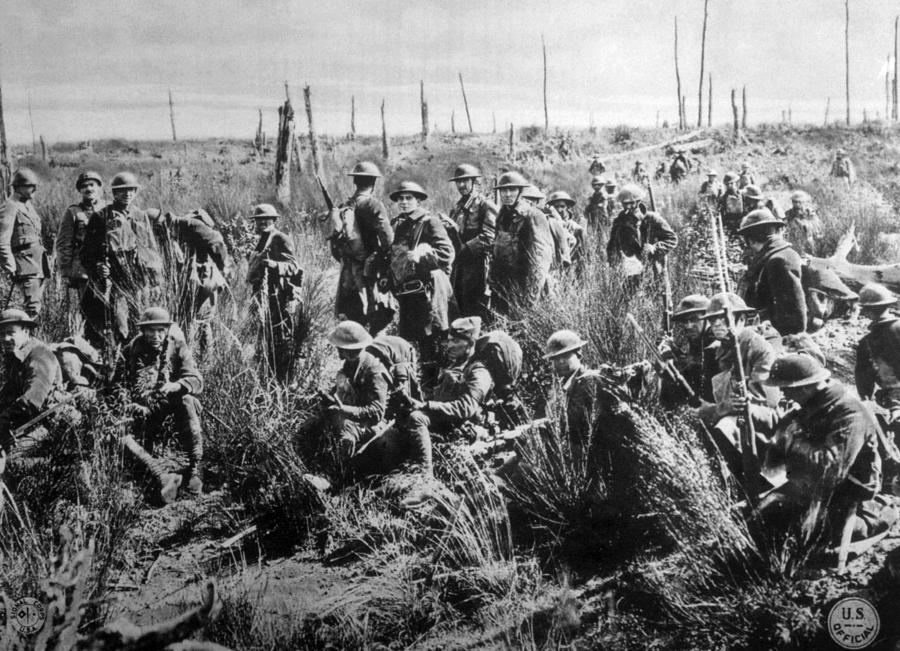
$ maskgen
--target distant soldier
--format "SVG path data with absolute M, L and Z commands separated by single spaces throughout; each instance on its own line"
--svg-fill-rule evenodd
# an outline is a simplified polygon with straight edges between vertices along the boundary
M 704 201 L 714 210 L 718 209 L 719 202 L 724 191 L 724 187 L 718 180 L 718 175 L 715 169 L 708 169 L 706 172 L 707 180 L 703 182 L 698 193 L 701 200 Z
M 158 285 L 163 275 L 163 263 L 154 234 L 149 212 L 135 207 L 134 202 L 140 187 L 134 174 L 124 171 L 114 177 L 111 184 L 113 202 L 96 211 L 89 219 L 81 252 L 81 263 L 88 276 L 88 286 L 82 298 L 82 309 L 85 320 L 85 337 L 95 348 L 106 351 L 112 343 L 123 344 L 133 334 L 148 288 Z
M 646 185 L 649 181 L 649 176 L 642 161 L 638 160 L 637 159 L 632 170 L 632 178 L 635 184 Z
M 799 255 L 782 236 L 785 224 L 766 209 L 759 209 L 751 212 L 744 218 L 738 231 L 752 254 L 742 281 L 742 295 L 748 305 L 758 310 L 761 319 L 768 320 L 781 335 L 795 334 L 806 331 L 807 321 L 806 299 L 801 279 L 803 263 Z
M 723 223 L 723 227 L 732 231 L 737 229 L 741 220 L 746 213 L 744 208 L 743 195 L 737 185 L 738 177 L 734 172 L 729 172 L 724 175 L 723 180 L 724 186 L 722 194 L 719 199 L 718 207 Z
M 876 497 L 881 490 L 882 462 L 878 450 L 878 425 L 869 410 L 838 381 L 829 380 L 830 372 L 811 356 L 804 354 L 787 354 L 775 360 L 766 384 L 780 389 L 788 400 L 797 406 L 779 422 L 773 442 L 767 451 L 766 465 L 771 467 L 784 466 L 788 481 L 764 497 L 758 506 L 759 513 L 765 522 L 783 529 L 798 524 L 808 515 L 811 504 L 818 503 L 825 509 L 818 515 L 826 533 L 826 539 L 838 543 L 848 514 L 855 515 L 853 538 L 862 539 L 885 530 L 897 519 L 897 510 Z
M 580 266 L 583 262 L 585 254 L 586 242 L 585 234 L 586 222 L 583 217 L 576 216 L 575 201 L 566 191 L 553 191 L 547 199 L 547 212 L 554 211 L 560 218 L 568 234 L 571 260 Z
M 302 272 L 290 237 L 276 228 L 275 223 L 280 216 L 272 204 L 260 204 L 255 207 L 252 216 L 259 239 L 248 264 L 247 281 L 253 290 L 254 298 L 264 316 L 262 324 L 266 358 L 270 370 L 279 382 L 286 383 L 290 376 L 294 357 L 293 342 L 294 327 L 292 311 L 295 307 Z
M 450 307 L 453 296 L 450 275 L 455 255 L 453 244 L 440 217 L 419 204 L 429 197 L 420 185 L 411 181 L 404 181 L 390 194 L 390 199 L 397 203 L 399 213 L 394 222 L 394 239 L 391 251 L 391 270 L 393 281 L 393 290 L 399 305 L 398 335 L 418 345 L 423 368 L 422 375 L 423 386 L 430 387 L 436 379 L 441 351 L 450 323 Z
M 781 393 L 764 385 L 777 354 L 764 336 L 746 324 L 747 315 L 753 312 L 738 295 L 721 293 L 712 297 L 704 316 L 714 337 L 720 344 L 716 353 L 719 372 L 712 380 L 713 401 L 704 401 L 697 411 L 700 418 L 713 429 L 713 434 L 718 436 L 723 453 L 734 472 L 740 472 L 741 462 L 739 455 L 744 404 L 740 396 L 739 374 L 735 349 L 739 350 L 753 424 L 763 446 L 770 438 L 779 415 L 777 409 Z M 731 312 L 735 327 L 733 332 L 729 330 L 726 308 Z
M 771 197 L 767 197 L 756 185 L 749 185 L 743 189 L 743 200 L 744 216 L 757 209 L 767 209 L 777 218 L 783 221 L 784 215 L 781 209 Z
M 11 283 L 20 290 L 23 300 L 24 310 L 35 319 L 41 311 L 43 284 L 45 278 L 50 275 L 49 260 L 43 245 L 43 225 L 31 199 L 38 185 L 38 176 L 31 169 L 22 168 L 14 174 L 12 182 L 13 191 L 0 208 L 0 257 L 3 269 L 7 274 Z
M 691 168 L 690 164 L 685 155 L 684 150 L 680 149 L 676 149 L 671 163 L 669 169 L 670 180 L 674 183 L 679 183 L 684 179 Z
M 660 345 L 659 351 L 664 359 L 670 359 L 698 397 L 709 402 L 714 400 L 712 390 L 712 379 L 719 371 L 714 349 L 711 347 L 715 339 L 704 316 L 709 304 L 709 299 L 700 294 L 691 294 L 680 300 L 673 313 L 674 337 L 665 339 Z M 685 400 L 683 389 L 679 386 L 667 375 L 663 373 L 661 400 L 669 405 Z
M 385 274 L 393 235 L 389 214 L 385 206 L 374 194 L 377 180 L 382 174 L 374 163 L 364 161 L 356 164 L 349 174 L 356 188 L 354 194 L 337 209 L 334 216 L 340 221 L 334 227 L 330 240 L 332 254 L 341 264 L 335 307 L 335 313 L 338 319 L 349 319 L 368 326 L 374 315 L 378 299 L 376 285 L 378 279 Z M 384 326 L 377 317 L 371 327 L 377 330 Z
M 498 298 L 498 310 L 507 311 L 513 302 L 529 307 L 535 304 L 546 284 L 550 268 L 554 260 L 555 249 L 554 240 L 547 218 L 540 210 L 529 204 L 522 192 L 530 185 L 519 172 L 507 172 L 500 176 L 497 185 L 502 205 L 498 217 L 491 278 L 493 295 Z
M 607 209 L 608 197 L 604 187 L 604 179 L 600 176 L 594 176 L 591 181 L 591 185 L 593 192 L 589 196 L 585 205 L 584 214 L 588 226 L 592 229 L 596 229 L 600 232 L 604 232 L 608 230 L 610 224 L 611 218 L 610 214 Z
M 617 182 L 612 178 L 608 178 L 604 184 L 604 189 L 607 195 L 607 213 L 610 224 L 616 212 L 617 192 Z
M 865 400 L 873 399 L 889 413 L 888 421 L 895 433 L 900 435 L 900 318 L 891 312 L 891 308 L 897 304 L 897 297 L 884 286 L 877 283 L 868 283 L 859 291 L 859 302 L 862 315 L 871 319 L 869 331 L 859 342 L 855 370 L 855 381 L 858 394 Z
M 852 162 L 846 155 L 844 151 L 839 149 L 835 153 L 835 157 L 831 167 L 830 174 L 831 176 L 839 179 L 843 179 L 848 186 L 854 184 L 856 177 L 855 169 Z
M 453 289 L 460 315 L 487 318 L 490 307 L 490 289 L 488 281 L 494 242 L 498 207 L 491 201 L 476 190 L 476 181 L 482 177 L 480 170 L 473 165 L 461 164 L 455 170 L 450 182 L 454 182 L 460 197 L 449 216 L 456 224 L 461 246 L 454 266 Z
M 172 502 L 182 484 L 190 495 L 197 496 L 202 492 L 202 473 L 203 441 L 200 400 L 196 397 L 202 392 L 203 382 L 187 344 L 181 337 L 175 337 L 170 330 L 173 324 L 169 313 L 161 307 L 150 307 L 143 311 L 137 326 L 141 332 L 126 345 L 115 378 L 122 388 L 130 412 L 135 418 L 132 434 L 123 438 L 124 449 L 155 479 L 157 491 L 153 497 L 164 503 Z M 178 473 L 167 473 L 162 461 L 152 456 L 165 420 L 171 414 L 180 445 L 187 458 L 187 466 Z
M 589 167 L 588 171 L 592 176 L 601 175 L 607 170 L 604 164 L 600 159 L 601 153 L 594 153 Z
M 83 198 L 79 203 L 70 205 L 63 215 L 56 238 L 57 263 L 61 274 L 68 284 L 69 288 L 77 290 L 80 299 L 86 287 L 88 279 L 88 272 L 82 265 L 80 257 L 90 216 L 104 207 L 105 203 L 102 197 L 102 179 L 98 172 L 86 171 L 78 175 L 75 186 Z
M 737 185 L 738 185 L 738 189 L 743 190 L 749 186 L 757 186 L 757 180 L 748 163 L 745 162 L 741 164 Z
M 626 276 L 635 278 L 640 276 L 646 266 L 652 266 L 655 271 L 659 271 L 666 255 L 678 245 L 677 235 L 664 218 L 655 212 L 649 211 L 643 202 L 643 189 L 633 184 L 628 184 L 621 189 L 618 196 L 622 209 L 613 222 L 607 247 L 607 258 L 611 265 L 620 266 Z
M 802 190 L 798 190 L 791 195 L 792 207 L 786 211 L 785 218 L 787 239 L 798 253 L 812 255 L 816 254 L 818 240 L 823 236 L 823 225 L 815 209 L 812 205 L 810 195 Z
M 5 309 L 0 314 L 0 341 L 3 351 L 4 382 L 0 390 L 0 477 L 4 471 L 8 456 L 12 464 L 39 454 L 39 448 L 49 433 L 46 427 L 38 426 L 14 436 L 14 431 L 56 403 L 65 396 L 62 374 L 56 357 L 49 346 L 32 335 L 37 322 L 24 312 L 16 309 Z

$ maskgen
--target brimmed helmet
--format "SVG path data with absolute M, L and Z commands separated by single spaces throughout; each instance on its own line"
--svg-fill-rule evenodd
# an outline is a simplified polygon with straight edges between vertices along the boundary
M 705 296 L 701 294 L 692 294 L 681 299 L 672 315 L 673 319 L 678 320 L 696 314 L 704 314 L 709 306 L 710 300 Z
M 135 175 L 130 172 L 121 172 L 113 177 L 111 184 L 111 189 L 129 189 L 127 188 L 139 189 L 140 186 Z
M 78 175 L 75 185 L 76 190 L 80 190 L 82 185 L 89 181 L 95 181 L 98 185 L 102 186 L 103 182 L 100 174 L 94 171 L 85 171 Z
M 704 319 L 710 319 L 724 315 L 726 305 L 734 315 L 747 314 L 755 312 L 753 308 L 748 307 L 741 297 L 732 293 L 718 293 L 710 298 L 709 304 L 703 316 Z
M 377 178 L 382 176 L 382 175 L 379 169 L 374 163 L 367 161 L 361 161 L 356 164 L 348 175 L 352 177 L 370 177 Z
M 540 200 L 544 199 L 546 195 L 535 185 L 528 185 L 522 189 L 521 194 L 522 198 L 536 200 Z
M 765 208 L 753 210 L 744 217 L 741 222 L 737 232 L 742 235 L 747 232 L 758 227 L 767 226 L 773 226 L 784 227 L 785 223 L 777 217 L 769 210 Z
M 39 183 L 38 175 L 33 171 L 27 168 L 21 168 L 16 171 L 13 177 L 11 185 L 15 187 L 31 185 L 37 186 Z
M 500 176 L 495 186 L 495 189 L 510 188 L 525 188 L 530 184 L 520 172 L 510 171 L 505 173 Z
M 464 163 L 456 167 L 453 174 L 453 177 L 448 180 L 451 182 L 473 178 L 478 178 L 482 176 L 480 170 L 474 165 Z
M 810 355 L 801 353 L 788 353 L 776 359 L 773 363 L 769 376 L 764 382 L 767 385 L 781 388 L 806 386 L 816 384 L 829 378 L 831 374 L 816 358 Z
M 272 204 L 264 203 L 255 206 L 252 217 L 254 219 L 276 219 L 280 217 L 280 215 Z
M 138 327 L 155 326 L 163 325 L 164 326 L 171 326 L 173 322 L 168 311 L 164 307 L 153 306 L 145 309 L 142 313 L 139 321 L 137 324 Z
M 352 320 L 346 320 L 339 323 L 332 331 L 329 335 L 329 342 L 337 348 L 354 350 L 366 348 L 372 341 L 372 337 L 362 325 Z
M 480 317 L 476 316 L 471 317 L 459 318 L 453 321 L 450 325 L 449 336 L 455 338 L 462 339 L 473 342 L 480 336 L 482 321 Z
M 554 333 L 548 338 L 545 349 L 547 353 L 542 357 L 549 360 L 564 354 L 581 349 L 586 344 L 576 332 L 569 330 L 561 330 Z
M 20 325 L 29 327 L 33 327 L 37 325 L 35 320 L 22 310 L 10 308 L 0 312 L 0 327 L 7 325 Z
M 747 185 L 744 189 L 744 197 L 751 199 L 763 200 L 764 196 L 760 189 L 756 186 L 751 184 L 752 185 Z
M 547 202 L 550 204 L 560 201 L 564 202 L 567 206 L 574 206 L 576 202 L 568 193 L 564 191 L 559 190 L 551 193 L 547 199 Z
M 397 187 L 389 196 L 391 200 L 396 202 L 399 195 L 403 193 L 409 193 L 416 197 L 421 201 L 426 200 L 428 196 L 424 189 L 418 183 L 411 181 L 402 181 Z
M 625 184 L 619 192 L 617 196 L 618 203 L 633 202 L 637 203 L 643 200 L 643 191 L 640 186 L 633 184 Z
M 898 297 L 889 290 L 884 285 L 877 283 L 868 283 L 862 287 L 859 293 L 859 305 L 862 307 L 878 307 L 891 305 L 897 302 Z

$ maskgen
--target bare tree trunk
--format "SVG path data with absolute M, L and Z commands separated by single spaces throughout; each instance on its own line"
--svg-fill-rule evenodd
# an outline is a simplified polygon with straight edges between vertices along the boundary
M 890 113 L 889 114 L 890 99 L 890 52 L 887 56 L 887 61 L 885 71 L 885 113 L 886 121 Z
M 356 135 L 355 112 L 355 97 L 353 94 L 351 97 L 351 121 L 350 128 L 351 126 L 350 135 L 350 139 L 355 140 Z
M 698 96 L 698 121 L 697 119 L 698 128 L 702 127 L 703 102 L 702 95 L 704 80 L 705 54 L 705 44 L 707 28 L 708 12 L 708 0 L 704 0 L 704 15 L 702 32 L 701 51 L 701 55 Z
M 788 123 L 792 125 L 792 108 L 789 104 L 788 113 Z
M 276 198 L 282 205 L 287 206 L 291 200 L 290 167 L 290 158 L 294 129 L 294 112 L 289 99 L 286 99 L 284 105 L 279 108 L 279 128 L 276 152 L 275 170 Z
M 171 88 L 168 89 L 168 94 L 170 113 L 170 121 L 171 125 L 173 142 L 177 142 L 177 141 L 174 112 L 174 105 L 172 93 Z
M 470 114 L 469 107 L 461 73 L 460 71 L 459 75 L 459 79 L 465 108 L 469 131 L 470 134 L 473 133 L 473 129 Z
M 424 81 L 420 79 L 420 105 L 422 125 L 421 137 L 423 142 L 427 142 L 429 133 L 428 120 L 428 110 L 427 103 L 424 96 Z
M 713 102 L 712 81 L 712 75 L 709 74 L 708 81 L 708 106 L 707 123 L 707 127 L 712 127 Z
M 678 116 L 679 116 L 678 126 L 679 130 L 683 130 L 685 125 L 682 95 L 681 82 L 678 61 L 678 40 L 677 17 L 675 15 L 674 40 L 674 56 L 677 91 Z
M 382 152 L 384 160 L 387 161 L 389 158 L 389 146 L 385 120 L 385 102 L 383 98 L 381 105 L 382 138 Z
M 299 137 L 295 132 L 293 139 L 292 148 L 293 154 L 296 164 L 296 169 L 298 173 L 302 173 L 302 157 L 301 152 L 300 141 Z
M 509 130 L 509 159 L 514 162 L 516 155 L 514 134 L 514 128 L 513 123 L 510 123 Z
M 496 117 L 494 112 L 492 112 L 492 133 L 495 134 L 497 133 L 496 124 Z
M 548 105 L 547 104 L 547 55 L 545 42 L 543 32 L 541 36 L 543 59 L 543 98 L 545 122 L 545 133 L 549 131 Z
M 781 124 L 784 125 L 785 125 L 787 121 L 786 116 L 786 112 L 787 111 L 783 110 L 781 112 Z
M 29 90 L 27 94 L 28 108 L 29 117 L 32 136 L 32 154 L 35 154 L 37 150 L 36 143 L 36 139 L 33 118 L 31 102 L 31 95 Z
M 898 90 L 897 86 L 898 70 L 898 21 L 900 21 L 900 16 L 895 17 L 894 28 L 895 26 L 894 41 L 894 71 L 892 83 L 892 113 L 891 117 L 895 122 L 898 118 Z
M 258 108 L 258 114 L 259 118 L 258 122 L 258 126 L 254 141 L 254 145 L 258 153 L 262 155 L 264 146 L 263 123 L 262 110 Z
M 11 172 L 5 126 L 2 98 L 2 86 L 0 86 L 0 199 L 6 199 L 8 189 L 11 182 Z
M 846 108 L 846 125 L 850 126 L 850 92 L 849 59 L 849 0 L 845 0 L 845 86 Z
M 681 112 L 683 119 L 684 128 L 687 129 L 686 110 L 686 95 L 682 95 L 681 102 Z
M 746 85 L 742 89 L 742 112 L 741 125 L 742 129 L 746 131 L 747 127 L 747 102 Z
M 39 139 L 41 150 L 41 154 L 42 160 L 45 164 L 47 161 L 47 148 L 44 139 L 40 134 Z
M 305 107 L 308 120 L 310 147 L 314 173 L 315 175 L 319 175 L 321 170 L 321 162 L 319 156 L 316 133 L 315 133 L 311 103 L 310 87 L 306 85 L 303 90 L 304 94 Z
M 825 115 L 824 122 L 824 126 L 828 127 L 828 121 L 830 105 L 830 97 L 828 97 L 826 101 Z
M 655 122 L 657 130 L 659 128 L 659 124 L 660 112 L 658 109 L 656 112 L 656 118 Z M 593 130 L 593 119 L 592 121 L 592 132 Z
M 456 133 L 455 124 L 455 110 L 451 110 L 451 133 L 454 134 Z
M 738 106 L 736 100 L 736 90 L 731 88 L 731 102 L 733 114 L 733 128 L 735 140 L 739 137 L 739 119 Z

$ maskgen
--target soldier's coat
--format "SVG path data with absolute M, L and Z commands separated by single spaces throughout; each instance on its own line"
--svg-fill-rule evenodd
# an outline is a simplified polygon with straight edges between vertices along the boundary
M 82 202 L 68 206 L 60 223 L 55 242 L 58 268 L 63 277 L 71 281 L 79 282 L 88 280 L 88 273 L 81 261 L 81 253 L 85 240 L 88 223 L 92 214 L 101 209 L 107 204 L 102 200 L 98 200 L 91 204 Z
M 806 299 L 801 280 L 803 263 L 798 253 L 779 235 L 772 235 L 763 248 L 749 263 L 742 282 L 744 286 L 743 297 L 748 306 L 754 307 L 759 311 L 761 319 L 769 319 L 781 335 L 795 334 L 806 331 L 807 319 Z
M 491 271 L 491 282 L 494 292 L 507 300 L 514 299 L 522 300 L 525 305 L 534 305 L 545 285 L 554 256 L 554 243 L 547 217 L 539 210 L 520 198 L 514 205 L 501 207 L 497 222 L 497 232 L 494 248 L 494 259 Z
M 480 310 L 485 310 L 489 267 L 496 235 L 497 206 L 487 199 L 473 191 L 470 195 L 460 197 L 449 216 L 456 224 L 461 244 L 460 250 L 454 265 L 453 278 L 453 289 L 461 316 L 481 315 Z

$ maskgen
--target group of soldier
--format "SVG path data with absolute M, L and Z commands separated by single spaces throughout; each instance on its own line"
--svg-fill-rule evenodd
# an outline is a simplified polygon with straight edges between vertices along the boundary
M 297 444 L 306 455 L 327 451 L 347 475 L 386 471 L 406 461 L 431 474 L 433 440 L 475 439 L 486 417 L 505 428 L 522 425 L 526 412 L 514 391 L 522 349 L 503 331 L 485 332 L 497 315 L 535 306 L 559 278 L 584 274 L 586 259 L 603 254 L 633 288 L 664 265 L 679 240 L 642 185 L 630 182 L 616 192 L 616 180 L 595 173 L 583 213 L 569 194 L 558 190 L 546 197 L 518 171 L 502 173 L 488 195 L 482 191 L 480 170 L 461 163 L 450 178 L 460 196 L 448 216 L 429 208 L 427 190 L 412 180 L 399 182 L 388 195 L 398 210 L 393 219 L 375 192 L 380 172 L 372 162 L 359 162 L 350 173 L 356 192 L 330 211 L 328 243 L 340 269 L 335 306 L 338 323 L 328 337 L 342 363 L 332 389 L 320 395 L 320 410 Z M 879 496 L 884 468 L 900 461 L 894 440 L 900 419 L 900 363 L 891 345 L 900 338 L 900 321 L 888 312 L 896 299 L 884 286 L 864 286 L 858 298 L 864 314 L 873 317 L 872 332 L 861 342 L 856 375 L 860 399 L 876 398 L 883 419 L 829 376 L 822 354 L 811 340 L 801 255 L 813 248 L 822 226 L 805 193 L 795 193 L 785 215 L 760 191 L 747 165 L 740 174 L 726 174 L 722 186 L 711 169 L 699 200 L 744 247 L 747 266 L 739 292 L 686 296 L 673 311 L 674 336 L 661 343 L 659 370 L 663 403 L 672 406 L 690 399 L 729 471 L 751 488 L 768 488 L 759 510 L 766 518 L 783 517 L 824 494 L 837 511 L 857 515 L 861 535 L 882 529 L 896 514 Z M 107 371 L 135 425 L 121 445 L 154 478 L 153 495 L 165 504 L 182 492 L 197 495 L 202 489 L 201 379 L 185 336 L 166 310 L 148 300 L 164 275 L 176 273 L 188 279 L 190 306 L 183 321 L 208 326 L 228 269 L 228 254 L 212 220 L 201 210 L 182 217 L 134 208 L 138 180 L 126 171 L 112 179 L 112 204 L 102 204 L 100 175 L 86 171 L 75 182 L 83 201 L 68 208 L 55 238 L 59 271 L 79 297 L 87 343 L 49 346 L 31 336 L 41 311 L 41 286 L 51 272 L 39 218 L 30 201 L 38 180 L 28 169 L 19 171 L 0 217 L 0 256 L 13 284 L 23 295 L 24 310 L 5 309 L 0 316 L 7 375 L 0 399 L 0 441 L 5 457 L 24 459 L 40 446 L 43 428 L 31 426 L 67 390 L 76 390 Z M 289 380 L 293 324 L 303 274 L 291 238 L 277 228 L 278 210 L 262 203 L 252 213 L 259 239 L 248 265 L 247 279 L 264 318 L 267 363 L 277 381 Z M 593 419 L 598 374 L 582 366 L 582 334 L 563 329 L 549 337 L 545 353 L 564 391 L 565 431 L 581 430 L 595 446 Z M 188 465 L 175 474 L 152 455 L 157 431 L 171 413 Z M 587 248 L 596 239 L 606 244 L 598 253 Z M 396 335 L 384 333 L 396 316 Z M 115 364 L 103 353 L 116 349 Z

